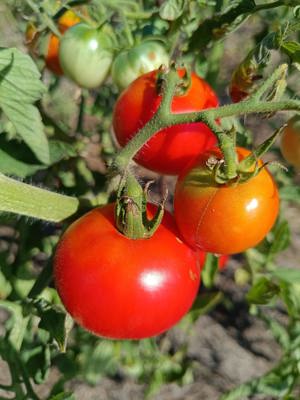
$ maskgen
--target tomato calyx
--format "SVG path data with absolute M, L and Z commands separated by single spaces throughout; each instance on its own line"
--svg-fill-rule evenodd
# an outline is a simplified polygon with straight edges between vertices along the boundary
M 116 203 L 115 214 L 116 225 L 118 229 L 122 234 L 131 239 L 149 239 L 155 232 L 159 226 L 164 214 L 164 205 L 167 195 L 167 191 L 162 201 L 159 205 L 156 213 L 153 218 L 149 220 L 147 214 L 147 199 L 149 186 L 153 181 L 148 182 L 143 190 L 135 177 L 129 174 L 126 179 L 125 183 L 119 191 L 118 198 Z
M 166 78 L 165 79 L 165 74 L 169 72 L 170 69 L 176 70 L 178 75 L 180 79 L 178 83 L 177 82 L 176 87 L 174 91 L 173 96 L 182 96 L 186 94 L 190 88 L 191 86 L 192 81 L 191 72 L 188 68 L 184 67 L 180 67 L 178 68 L 174 62 L 172 62 L 169 68 L 164 65 L 163 65 L 158 69 L 156 81 L 156 90 L 159 95 L 162 95 L 163 89 L 163 83 Z

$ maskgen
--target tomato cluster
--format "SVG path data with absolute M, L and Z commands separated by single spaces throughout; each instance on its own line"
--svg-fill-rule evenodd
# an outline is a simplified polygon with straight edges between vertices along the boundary
M 117 229 L 121 227 L 115 221 L 115 205 L 111 204 L 91 211 L 72 224 L 66 231 L 58 245 L 54 261 L 54 271 L 56 287 L 67 310 L 80 325 L 100 336 L 119 339 L 140 339 L 160 334 L 178 322 L 190 308 L 199 288 L 201 270 L 204 265 L 207 252 L 220 256 L 220 269 L 224 266 L 230 254 L 238 253 L 256 245 L 267 235 L 277 218 L 279 207 L 278 189 L 271 175 L 260 160 L 246 172 L 251 178 L 239 183 L 239 176 L 222 184 L 216 180 L 215 169 L 209 166 L 212 158 L 218 163 L 224 162 L 223 155 L 217 145 L 217 138 L 210 128 L 202 122 L 169 126 L 156 132 L 134 157 L 137 163 L 158 173 L 178 176 L 174 197 L 174 217 L 166 211 L 160 226 L 150 238 L 131 239 Z M 104 25 L 97 29 L 81 22 L 68 27 L 59 44 L 59 64 L 66 75 L 82 87 L 93 88 L 100 85 L 107 75 L 112 64 L 112 77 L 115 84 L 123 91 L 114 105 L 112 124 L 115 136 L 121 147 L 125 146 L 151 119 L 158 110 L 162 100 L 160 63 L 168 64 L 168 56 L 161 44 L 151 41 L 142 43 L 135 48 L 121 53 L 114 59 L 109 28 Z M 193 112 L 218 106 L 218 97 L 208 83 L 193 72 L 189 76 L 182 68 L 176 72 L 188 81 L 174 94 L 171 104 L 171 112 L 175 114 Z M 237 158 L 241 161 L 249 155 L 249 150 L 236 148 Z M 288 126 L 283 144 L 297 139 L 291 139 L 291 125 Z M 155 206 L 149 204 L 147 211 L 151 218 L 155 213 Z

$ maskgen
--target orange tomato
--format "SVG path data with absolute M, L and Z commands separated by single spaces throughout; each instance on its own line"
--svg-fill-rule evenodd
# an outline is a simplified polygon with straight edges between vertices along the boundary
M 244 183 L 228 184 L 216 184 L 213 178 L 213 172 L 209 170 L 206 163 L 211 156 L 223 159 L 220 149 L 217 148 L 202 154 L 192 166 L 178 178 L 174 200 L 174 212 L 177 225 L 182 236 L 191 247 L 217 254 L 232 254 L 241 252 L 258 244 L 266 235 L 273 226 L 279 211 L 279 199 L 277 186 L 268 170 L 264 168 L 254 177 Z M 242 148 L 238 148 L 237 152 L 240 159 L 244 158 L 251 152 Z
M 63 73 L 59 60 L 59 50 L 60 38 L 53 34 L 50 34 L 49 43 L 48 41 L 48 46 L 45 58 L 45 62 L 48 69 L 49 69 L 57 75 L 62 75 Z M 59 18 L 58 23 L 58 28 L 62 35 L 67 29 L 76 24 L 80 22 L 81 20 L 72 10 L 68 10 Z
M 281 152 L 286 161 L 295 167 L 300 169 L 300 115 L 296 115 L 288 121 L 288 123 L 282 134 L 280 146 Z

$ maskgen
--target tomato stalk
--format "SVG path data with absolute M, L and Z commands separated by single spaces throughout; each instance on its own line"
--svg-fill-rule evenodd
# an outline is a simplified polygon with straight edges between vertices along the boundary
M 280 80 L 284 71 L 287 67 L 283 64 L 277 68 L 274 72 L 263 84 L 253 96 L 244 100 L 239 103 L 226 105 L 216 108 L 210 108 L 202 111 L 196 112 L 176 114 L 171 113 L 171 104 L 176 88 L 181 81 L 174 67 L 164 77 L 162 88 L 162 100 L 160 106 L 154 115 L 127 144 L 116 156 L 111 167 L 111 171 L 123 174 L 127 169 L 130 161 L 142 147 L 155 133 L 164 128 L 179 124 L 198 122 L 204 122 L 215 133 L 224 156 L 224 174 L 228 179 L 232 179 L 237 176 L 237 167 L 234 142 L 228 133 L 224 132 L 220 126 L 215 121 L 219 118 L 256 113 L 271 113 L 284 110 L 300 110 L 300 100 L 267 101 L 262 99 L 262 96 L 273 88 L 279 78 Z
M 144 191 L 134 176 L 130 174 L 125 179 L 124 185 L 122 185 L 119 191 L 115 209 L 116 223 L 118 230 L 130 239 L 147 239 L 152 236 L 159 226 L 164 214 L 164 206 L 165 198 L 159 206 L 156 213 L 153 218 L 149 220 L 147 216 L 147 193 L 149 185 L 151 182 L 146 185 Z

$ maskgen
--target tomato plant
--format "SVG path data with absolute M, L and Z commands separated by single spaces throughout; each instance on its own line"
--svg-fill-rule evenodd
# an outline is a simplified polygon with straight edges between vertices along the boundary
M 181 171 L 192 159 L 205 150 L 213 146 L 216 142 L 216 138 L 209 128 L 203 123 L 187 123 L 173 126 L 163 129 L 155 134 L 140 151 L 136 154 L 135 159 L 139 164 L 154 171 L 165 174 L 178 175 Z M 157 110 L 161 101 L 161 97 L 157 85 L 157 80 L 158 70 L 143 75 L 136 79 L 120 96 L 115 105 L 113 115 L 113 126 L 116 137 L 122 147 L 135 135 L 140 128 L 144 126 Z M 185 93 L 181 95 L 175 95 L 173 99 L 171 109 L 173 113 L 180 113 L 198 111 L 207 108 L 218 106 L 218 100 L 216 95 L 210 86 L 202 79 L 192 72 L 190 84 Z
M 138 339 L 160 334 L 175 324 L 189 309 L 196 295 L 199 284 L 199 270 L 194 252 L 178 238 L 172 216 L 166 212 L 161 225 L 150 239 L 131 240 L 124 236 L 115 228 L 113 203 L 102 208 L 98 208 L 85 215 L 70 226 L 62 238 L 55 255 L 54 270 L 56 286 L 66 308 L 79 324 L 98 335 L 111 338 Z M 150 206 L 152 213 L 156 207 Z
M 300 116 L 296 115 L 289 120 L 287 125 L 284 129 L 281 138 L 280 147 L 282 154 L 288 163 L 292 165 L 297 168 L 300 168 Z
M 100 85 L 105 80 L 111 65 L 113 57 L 112 44 L 110 33 L 108 28 L 104 26 L 96 29 L 84 23 L 80 23 L 72 27 L 64 34 L 59 47 L 59 58 L 61 66 L 66 76 L 67 76 L 83 88 L 94 88 Z
M 146 73 L 157 69 L 162 65 L 169 65 L 169 57 L 163 45 L 157 41 L 147 40 L 128 50 L 126 50 L 117 55 L 112 65 L 112 69 L 111 73 L 113 81 L 121 90 L 127 87 L 133 80 Z
M 231 254 L 241 252 L 259 243 L 266 235 L 273 226 L 279 211 L 279 200 L 277 187 L 272 177 L 265 167 L 257 175 L 246 182 L 220 185 L 215 183 L 212 170 L 207 167 L 207 162 L 210 157 L 223 158 L 220 150 L 216 148 L 201 155 L 193 165 L 178 178 L 174 199 L 174 206 L 175 218 L 180 232 L 188 244 L 195 248 L 218 254 Z M 237 152 L 240 159 L 244 158 L 250 153 L 246 149 L 238 148 Z

